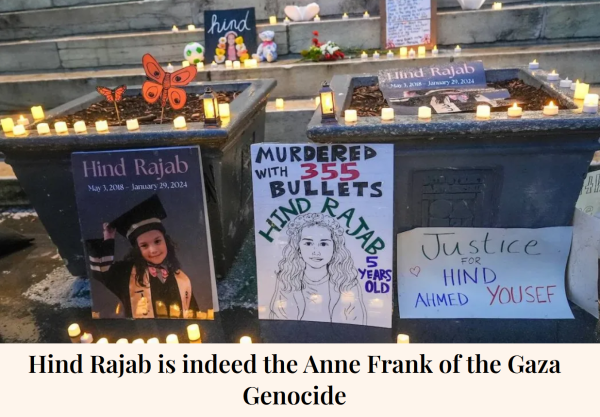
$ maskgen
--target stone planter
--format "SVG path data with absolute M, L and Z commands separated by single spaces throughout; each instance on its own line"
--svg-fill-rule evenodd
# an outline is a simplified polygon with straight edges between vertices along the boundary
M 509 119 L 505 112 L 493 113 L 490 120 L 476 120 L 475 113 L 458 113 L 451 115 L 436 115 L 429 121 L 419 121 L 416 116 L 396 116 L 394 121 L 387 123 L 375 117 L 360 118 L 356 124 L 346 125 L 342 116 L 345 109 L 349 106 L 354 87 L 377 84 L 377 76 L 361 75 L 335 76 L 331 83 L 336 99 L 339 124 L 321 124 L 320 111 L 315 112 L 307 131 L 309 139 L 315 142 L 372 143 L 395 143 L 395 207 L 394 232 L 398 233 L 418 227 L 467 227 L 534 228 L 571 225 L 573 210 L 594 152 L 599 149 L 600 117 L 596 114 L 582 114 L 572 96 L 570 89 L 561 89 L 545 82 L 546 72 L 513 68 L 485 71 L 488 82 L 519 78 L 531 85 L 541 87 L 574 110 L 560 110 L 559 116 L 543 116 L 541 111 L 525 112 L 521 119 Z
M 99 134 L 92 128 L 88 127 L 88 133 L 82 135 L 74 134 L 71 128 L 69 135 L 39 136 L 34 128 L 25 139 L 0 136 L 0 151 L 6 155 L 6 161 L 11 164 L 17 177 L 71 273 L 75 275 L 86 275 L 85 261 L 75 198 L 70 158 L 72 152 L 193 145 L 199 145 L 201 150 L 213 252 L 217 276 L 222 277 L 231 263 L 252 223 L 253 216 L 252 183 L 249 146 L 253 143 L 262 142 L 264 138 L 267 96 L 277 83 L 273 80 L 239 81 L 241 82 L 204 83 L 186 87 L 187 92 L 202 93 L 207 85 L 218 91 L 243 91 L 231 104 L 231 117 L 218 128 L 204 128 L 203 123 L 188 123 L 186 130 L 175 130 L 170 122 L 163 125 L 143 125 L 139 131 L 130 132 L 124 127 L 111 127 L 109 133 Z M 98 93 L 92 93 L 49 111 L 46 115 L 48 119 L 61 115 L 73 113 L 103 99 Z M 141 87 L 128 87 L 127 95 L 138 95 Z

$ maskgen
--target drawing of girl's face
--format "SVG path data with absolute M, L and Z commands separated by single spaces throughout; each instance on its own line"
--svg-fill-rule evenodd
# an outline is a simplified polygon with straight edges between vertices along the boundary
M 137 239 L 138 246 L 143 257 L 147 262 L 158 265 L 164 261 L 168 253 L 168 251 L 163 233 L 157 230 L 152 230 L 140 235 Z
M 300 240 L 300 248 L 301 256 L 307 265 L 315 269 L 320 269 L 327 265 L 332 259 L 334 249 L 334 245 L 330 230 L 325 227 L 315 225 L 303 229 Z
M 230 34 L 227 36 L 227 40 L 229 45 L 233 45 L 235 44 L 235 40 L 236 36 L 234 34 Z

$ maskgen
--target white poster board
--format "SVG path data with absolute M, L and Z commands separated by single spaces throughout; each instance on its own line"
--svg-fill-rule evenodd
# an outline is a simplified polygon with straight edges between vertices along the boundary
M 384 26 L 385 38 L 385 49 L 391 49 L 405 46 L 424 45 L 430 45 L 432 42 L 432 0 L 384 0 L 385 6 L 384 14 L 385 18 Z
M 573 240 L 571 252 L 568 265 L 567 293 L 570 300 L 595 317 L 599 319 L 598 288 L 598 259 L 600 256 L 600 219 L 586 214 L 576 208 L 573 223 Z
M 565 269 L 573 232 L 571 226 L 536 229 L 451 228 L 418 228 L 398 235 L 397 258 L 400 318 L 538 318 L 542 319 L 573 318 L 565 293 Z
M 579 197 L 575 207 L 587 214 L 593 216 L 600 211 L 600 170 L 597 171 L 589 172 L 586 177 Z
M 387 327 L 391 327 L 393 283 L 393 145 L 303 145 L 257 144 L 251 147 L 253 178 L 259 319 L 316 321 Z

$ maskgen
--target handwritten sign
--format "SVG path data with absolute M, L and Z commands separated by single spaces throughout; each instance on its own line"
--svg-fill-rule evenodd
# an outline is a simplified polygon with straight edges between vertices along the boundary
M 204 11 L 205 33 L 206 50 L 205 57 L 205 61 L 209 63 L 214 61 L 219 64 L 223 64 L 227 60 L 243 62 L 251 57 L 257 51 L 257 41 L 255 12 L 255 8 L 245 8 L 243 9 L 215 10 L 208 10 Z
M 593 216 L 600 211 L 600 170 L 597 171 L 589 172 L 586 177 L 579 197 L 575 207 L 587 214 Z
M 573 318 L 565 294 L 565 270 L 571 242 L 572 227 L 554 227 L 537 229 L 449 228 L 419 228 L 398 235 L 397 241 L 399 302 L 400 316 L 404 318 L 535 318 L 542 319 Z
M 431 0 L 382 0 L 380 8 L 383 14 L 381 21 L 382 27 L 383 43 L 387 50 L 404 46 L 429 45 L 435 44 L 435 39 L 434 20 L 436 12 L 435 3 Z
M 251 147 L 254 196 L 259 319 L 315 321 L 391 327 L 393 281 L 393 144 L 363 145 L 292 145 L 258 144 Z

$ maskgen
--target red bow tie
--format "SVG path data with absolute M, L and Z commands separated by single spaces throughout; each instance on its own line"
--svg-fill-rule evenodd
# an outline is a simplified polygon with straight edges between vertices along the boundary
M 164 283 L 166 280 L 169 274 L 168 270 L 165 268 L 160 266 L 156 267 L 152 266 L 148 266 L 148 271 L 151 276 L 156 278 L 157 277 Z M 159 277 L 158 273 L 159 269 L 161 273 Z

